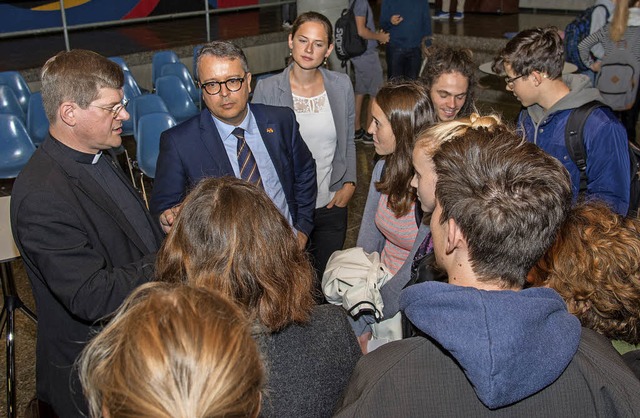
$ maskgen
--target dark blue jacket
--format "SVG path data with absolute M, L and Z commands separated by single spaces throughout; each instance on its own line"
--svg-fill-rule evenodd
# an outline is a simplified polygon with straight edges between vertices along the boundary
M 583 135 L 587 159 L 586 173 L 587 177 L 587 195 L 595 196 L 607 202 L 619 214 L 626 215 L 628 210 L 630 185 L 630 167 L 627 138 L 625 129 L 610 110 L 605 108 L 598 108 L 592 112 L 586 122 Z M 567 75 L 564 80 L 572 91 L 546 112 L 538 105 L 532 105 L 519 114 L 518 127 L 528 141 L 536 144 L 563 163 L 571 177 L 573 194 L 577 197 L 579 191 L 580 175 L 578 168 L 571 158 L 565 145 L 565 129 L 571 110 L 593 100 L 602 100 L 597 90 L 590 87 L 588 78 L 577 75 Z
M 210 177 L 235 176 L 234 172 L 221 139 L 208 109 L 204 109 L 199 116 L 194 117 L 162 134 L 152 197 L 150 203 L 151 212 L 157 215 L 181 202 L 189 191 L 203 178 Z M 313 228 L 313 216 L 317 191 L 315 163 L 310 152 L 300 135 L 294 112 L 290 108 L 251 104 L 250 108 L 255 118 L 285 194 L 287 203 L 295 228 L 309 236 Z
M 421 0 L 384 0 L 382 4 L 380 15 L 380 27 L 384 30 L 390 33 L 389 45 L 399 48 L 415 48 L 420 47 L 422 39 L 426 36 L 432 36 L 431 19 L 428 2 Z M 390 20 L 393 15 L 399 15 L 404 19 L 399 25 L 393 25 Z M 426 44 L 431 45 L 430 41 Z

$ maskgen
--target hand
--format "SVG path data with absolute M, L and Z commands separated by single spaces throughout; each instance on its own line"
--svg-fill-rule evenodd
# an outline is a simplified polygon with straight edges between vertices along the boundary
M 307 235 L 300 231 L 297 231 L 297 237 L 299 248 L 302 250 L 304 250 L 306 246 L 308 239 Z
M 393 25 L 397 25 L 403 21 L 403 17 L 400 15 L 393 15 L 390 20 L 390 21 Z
M 166 210 L 161 214 L 159 218 L 162 229 L 165 233 L 169 233 L 174 222 L 179 213 L 181 208 L 181 204 L 180 204 Z
M 351 183 L 345 183 L 341 189 L 336 192 L 333 198 L 325 208 L 330 209 L 335 205 L 342 208 L 347 206 L 355 191 L 355 185 Z
M 360 346 L 361 350 L 363 354 L 367 354 L 368 352 L 368 343 L 370 339 L 371 341 L 372 334 L 371 332 L 367 332 L 357 337 L 358 338 L 358 342 Z
M 379 43 L 379 44 L 383 45 L 389 42 L 390 38 L 390 34 L 381 30 L 379 30 L 377 34 L 377 40 Z
M 602 65 L 602 61 L 598 60 L 599 61 L 595 61 L 590 67 L 591 70 L 595 72 L 599 72 L 601 69 Z

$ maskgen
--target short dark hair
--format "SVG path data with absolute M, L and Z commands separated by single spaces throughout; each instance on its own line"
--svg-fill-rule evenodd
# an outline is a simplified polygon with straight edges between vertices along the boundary
M 421 81 L 425 84 L 427 91 L 431 91 L 433 85 L 441 75 L 457 72 L 468 79 L 468 88 L 465 103 L 456 117 L 469 116 L 475 109 L 475 98 L 476 72 L 477 66 L 473 59 L 473 54 L 470 49 L 462 48 L 454 48 L 446 46 L 433 46 L 425 49 L 426 58 L 426 63 L 423 71 L 421 75 Z
M 571 183 L 568 173 L 561 163 L 534 144 L 526 142 L 504 126 L 496 126 L 492 131 L 486 128 L 470 129 L 454 140 L 443 143 L 433 158 L 437 177 L 436 188 L 436 198 L 442 209 L 441 217 L 438 221 L 442 223 L 454 219 L 467 240 L 471 265 L 479 281 L 496 283 L 505 288 L 523 288 L 528 272 L 554 241 L 557 231 L 566 217 L 572 203 Z
M 494 60 L 492 68 L 495 73 L 505 73 L 505 64 L 509 64 L 516 76 L 528 76 L 534 71 L 545 73 L 551 79 L 556 79 L 561 76 L 564 65 L 564 48 L 562 39 L 556 27 L 539 28 L 539 27 L 522 31 L 509 41 L 505 47 Z
M 115 63 L 103 56 L 92 51 L 79 49 L 64 51 L 57 54 L 45 63 L 41 72 L 42 85 L 41 89 L 44 108 L 48 119 L 51 124 L 55 122 L 58 109 L 61 104 L 66 101 L 74 102 L 81 108 L 86 109 L 92 101 L 98 98 L 101 88 L 121 89 L 124 84 L 124 74 L 122 69 Z
M 249 72 L 248 61 L 242 49 L 233 43 L 228 41 L 212 41 L 202 46 L 198 52 L 197 56 L 196 67 L 199 65 L 202 56 L 208 55 L 231 60 L 238 59 L 241 61 L 243 71 Z

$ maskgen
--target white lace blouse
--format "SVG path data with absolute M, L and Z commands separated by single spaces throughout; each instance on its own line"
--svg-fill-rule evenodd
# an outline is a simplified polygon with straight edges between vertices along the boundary
M 325 207 L 336 193 L 329 191 L 332 169 L 332 165 L 337 143 L 337 134 L 327 94 L 325 90 L 320 95 L 309 98 L 298 96 L 292 93 L 294 111 L 300 127 L 300 134 L 311 152 L 316 163 L 318 193 L 316 203 L 316 208 Z

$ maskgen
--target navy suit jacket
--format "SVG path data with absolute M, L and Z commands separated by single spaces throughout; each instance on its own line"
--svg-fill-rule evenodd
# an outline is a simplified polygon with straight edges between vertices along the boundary
M 235 176 L 233 169 L 222 141 L 208 109 L 204 109 L 200 114 L 164 132 L 161 137 L 159 155 L 150 206 L 152 213 L 159 215 L 165 210 L 182 202 L 189 190 L 195 186 L 200 179 L 208 177 Z M 309 236 L 313 228 L 313 219 L 317 190 L 315 161 L 299 133 L 299 128 L 293 111 L 288 108 L 254 104 L 249 104 L 250 108 L 255 118 L 263 140 L 276 170 L 285 195 L 295 228 Z

